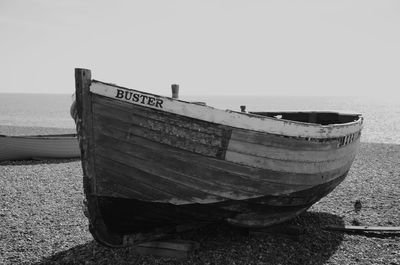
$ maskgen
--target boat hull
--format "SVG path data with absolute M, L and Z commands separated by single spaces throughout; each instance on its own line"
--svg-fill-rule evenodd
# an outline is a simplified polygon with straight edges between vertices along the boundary
M 20 136 L 0 136 L 0 161 L 13 160 L 38 159 L 42 159 L 79 158 L 80 156 L 80 150 L 76 134 L 69 134 L 65 135 L 54 135 Z
M 161 227 L 172 227 L 194 222 L 207 223 L 228 221 L 231 224 L 244 227 L 264 227 L 283 222 L 293 218 L 306 210 L 317 201 L 329 193 L 347 176 L 347 172 L 333 181 L 298 192 L 278 196 L 268 195 L 246 200 L 227 200 L 223 202 L 204 204 L 197 203 L 181 205 L 177 205 L 169 203 L 151 202 L 141 200 L 107 197 L 97 197 L 101 211 L 109 228 L 113 233 L 122 234 L 127 234 L 149 232 Z
M 337 140 L 321 143 L 312 143 L 304 139 L 291 139 L 264 133 L 257 133 L 196 120 L 185 122 L 183 118 L 176 115 L 171 115 L 137 106 L 130 106 L 125 103 L 115 103 L 110 100 L 93 95 L 93 120 L 96 125 L 93 135 L 96 178 L 95 193 L 99 196 L 122 198 L 179 205 L 196 203 L 205 204 L 234 200 L 243 200 L 270 195 L 279 195 L 302 191 L 338 178 L 348 171 L 358 146 L 358 139 L 338 149 Z M 187 128 L 181 125 L 188 124 Z
M 185 223 L 225 221 L 235 225 L 250 227 L 263 227 L 283 222 L 298 215 L 330 192 L 345 178 L 358 149 L 362 119 L 336 126 L 321 126 L 310 123 L 288 121 L 257 115 L 235 113 L 231 115 L 209 107 L 177 101 L 175 106 L 169 99 L 141 92 L 137 92 L 91 80 L 90 72 L 78 69 L 76 73 L 77 83 L 77 109 L 72 111 L 76 123 L 83 158 L 84 185 L 92 234 L 99 241 L 110 246 L 122 246 L 131 244 L 138 239 L 138 234 L 151 233 L 162 227 L 175 227 Z M 192 108 L 202 112 L 200 120 Z M 272 132 L 266 130 L 266 123 L 270 125 Z M 352 116 L 335 115 L 346 119 Z M 310 118 L 319 120 L 313 113 Z M 159 107 L 166 106 L 168 111 Z M 135 102 L 136 94 L 139 102 Z M 277 129 L 283 133 L 277 134 Z

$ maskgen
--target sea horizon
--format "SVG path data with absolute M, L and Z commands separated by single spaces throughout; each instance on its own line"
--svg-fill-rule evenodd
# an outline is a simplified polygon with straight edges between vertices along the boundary
M 400 137 L 397 135 L 400 130 L 400 104 L 392 97 L 372 97 L 367 95 L 358 97 L 354 96 L 345 96 L 341 95 L 335 96 L 309 96 L 303 95 L 281 96 L 261 95 L 257 96 L 247 95 L 215 95 L 211 96 L 203 95 L 182 95 L 180 99 L 186 101 L 201 101 L 212 107 L 240 111 L 240 106 L 245 105 L 247 111 L 286 111 L 290 110 L 301 111 L 312 111 L 310 110 L 351 112 L 363 114 L 364 120 L 364 126 L 361 141 L 368 142 L 387 143 L 400 144 Z M 63 128 L 75 128 L 75 124 L 69 113 L 70 107 L 73 100 L 72 94 L 26 93 L 0 93 L 0 125 L 9 126 L 38 127 Z

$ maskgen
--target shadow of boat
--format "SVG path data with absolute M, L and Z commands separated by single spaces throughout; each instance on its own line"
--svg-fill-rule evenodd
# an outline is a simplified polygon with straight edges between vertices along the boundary
M 198 241 L 201 249 L 191 254 L 185 262 L 192 264 L 232 264 L 233 260 L 237 264 L 245 264 L 263 262 L 270 264 L 324 264 L 337 250 L 343 239 L 343 234 L 324 230 L 325 225 L 344 226 L 342 218 L 334 214 L 314 212 L 306 212 L 290 222 L 305 228 L 304 236 L 296 240 L 277 234 L 268 234 L 261 236 L 254 236 L 250 234 L 248 229 L 233 227 L 227 224 L 212 224 L 202 228 L 178 235 L 181 239 Z M 90 241 L 85 244 L 79 245 L 45 258 L 35 265 L 54 264 L 157 264 L 166 262 L 165 258 L 146 256 L 140 256 L 131 248 L 113 249 L 104 247 L 94 241 Z M 182 263 L 182 261 L 168 259 L 168 264 Z

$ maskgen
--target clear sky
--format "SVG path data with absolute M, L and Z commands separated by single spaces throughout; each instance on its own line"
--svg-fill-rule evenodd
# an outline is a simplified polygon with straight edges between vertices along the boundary
M 0 0 L 0 92 L 37 93 L 74 93 L 74 67 L 91 68 L 93 78 L 103 81 L 163 95 L 170 95 L 170 84 L 177 83 L 181 85 L 181 94 L 196 95 L 246 94 L 251 95 L 356 95 L 360 93 L 371 95 L 382 95 L 399 94 L 400 84 L 400 1 L 306 0 L 302 1 L 236 0 L 145 0 L 141 1 L 69 0 Z

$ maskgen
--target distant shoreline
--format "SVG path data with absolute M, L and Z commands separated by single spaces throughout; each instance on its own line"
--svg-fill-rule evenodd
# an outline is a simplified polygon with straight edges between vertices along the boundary
M 302 96 L 298 97 L 286 96 L 254 96 L 250 95 L 240 96 L 211 96 L 207 95 L 193 96 L 182 93 L 182 99 L 192 101 L 200 101 L 205 102 L 210 106 L 223 110 L 227 109 L 240 111 L 240 105 L 246 105 L 246 109 L 250 111 L 306 110 L 337 111 L 342 112 L 351 110 L 364 116 L 364 125 L 361 142 L 376 143 L 400 144 L 400 140 L 397 133 L 400 129 L 400 118 L 397 111 L 399 106 L 394 97 L 390 97 L 386 100 L 374 98 L 357 97 L 353 98 L 339 96 L 331 97 L 316 97 Z M 1 94 L 0 101 L 0 134 L 15 135 L 66 133 L 76 127 L 70 115 L 70 107 L 72 103 L 72 95 L 62 94 Z M 39 129 L 35 126 L 44 127 Z

